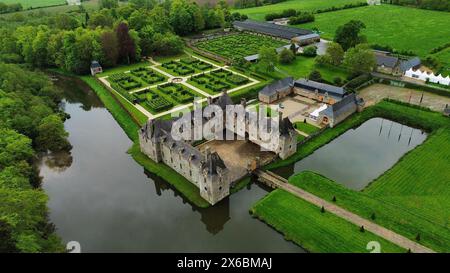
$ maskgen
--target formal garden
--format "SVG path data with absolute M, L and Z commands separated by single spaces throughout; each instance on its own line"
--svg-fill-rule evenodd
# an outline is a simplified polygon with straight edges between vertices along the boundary
M 279 40 L 266 36 L 261 36 L 245 33 L 238 34 L 234 34 L 223 36 L 209 40 L 205 41 L 198 42 L 196 45 L 198 48 L 224 57 L 230 59 L 240 58 L 255 54 L 257 54 L 261 47 L 273 47 L 278 48 L 287 44 L 289 42 Z
M 183 58 L 179 60 L 172 60 L 162 63 L 159 68 L 173 75 L 178 76 L 186 76 L 206 71 L 211 69 L 214 67 L 210 64 L 195 58 L 187 57 L 188 58 Z
M 221 92 L 227 90 L 241 86 L 248 83 L 249 79 L 245 77 L 235 74 L 230 71 L 219 68 L 221 69 L 214 70 L 208 73 L 204 73 L 192 76 L 188 79 L 188 83 L 201 89 L 213 95 Z
M 181 104 L 185 104 L 193 102 L 194 98 L 203 96 L 185 86 L 181 84 L 169 82 L 159 85 L 155 88 L 148 89 L 142 90 L 135 92 L 131 95 L 130 99 L 133 103 L 138 104 L 145 108 L 148 111 L 154 114 L 170 109 L 174 106 Z

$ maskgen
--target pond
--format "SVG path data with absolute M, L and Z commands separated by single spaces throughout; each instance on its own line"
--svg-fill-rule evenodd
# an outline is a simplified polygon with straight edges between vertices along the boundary
M 314 153 L 290 166 L 285 167 L 274 170 L 274 172 L 286 178 L 296 173 L 306 170 L 310 170 L 323 175 L 349 188 L 356 190 L 360 190 L 367 186 L 370 182 L 382 174 L 394 165 L 404 154 L 413 149 L 427 138 L 427 134 L 418 129 L 413 128 L 388 120 L 380 118 L 374 118 L 365 122 L 360 126 L 354 129 L 349 130 L 329 143 L 315 151 Z
M 42 157 L 39 163 L 40 173 L 43 178 L 43 187 L 49 196 L 50 221 L 56 225 L 58 235 L 65 241 L 78 241 L 81 245 L 81 252 L 303 252 L 302 248 L 284 240 L 283 236 L 259 220 L 252 218 L 248 211 L 255 202 L 267 194 L 267 189 L 257 184 L 253 184 L 226 199 L 215 206 L 207 209 L 199 209 L 185 201 L 180 194 L 166 182 L 144 171 L 126 152 L 132 144 L 123 131 L 93 92 L 81 81 L 70 78 L 62 78 L 56 83 L 65 93 L 65 110 L 72 117 L 65 122 L 66 129 L 70 134 L 69 139 L 73 147 L 71 153 L 61 153 Z

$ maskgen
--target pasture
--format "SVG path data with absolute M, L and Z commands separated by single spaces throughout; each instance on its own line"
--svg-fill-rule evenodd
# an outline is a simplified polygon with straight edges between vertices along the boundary
M 288 9 L 292 9 L 304 11 L 315 11 L 321 9 L 330 8 L 334 6 L 337 7 L 341 7 L 347 4 L 352 4 L 356 3 L 365 2 L 360 0 L 335 0 L 331 1 L 327 0 L 291 0 L 271 5 L 268 5 L 243 9 L 236 9 L 232 12 L 238 12 L 242 14 L 246 14 L 250 19 L 265 21 L 265 15 L 269 13 L 278 13 L 284 10 Z
M 380 6 L 369 6 L 319 14 L 316 14 L 315 22 L 297 25 L 295 27 L 310 29 L 316 27 L 321 31 L 321 37 L 328 39 L 333 39 L 336 29 L 351 20 L 360 20 L 366 25 L 366 29 L 363 30 L 363 34 L 366 35 L 368 42 L 372 44 L 388 45 L 397 50 L 404 50 L 411 51 L 424 58 L 434 48 L 449 42 L 450 32 L 448 25 L 450 21 L 450 13 L 390 5 L 382 5 Z
M 319 207 L 317 207 L 281 189 L 277 189 L 259 201 L 252 207 L 251 212 L 259 218 L 273 227 L 284 235 L 285 239 L 290 240 L 301 246 L 311 252 L 330 253 L 365 253 L 369 252 L 366 248 L 368 242 L 372 241 L 376 241 L 380 242 L 382 252 L 406 252 L 406 250 L 367 231 L 361 232 L 359 227 L 351 223 L 328 212 L 322 213 Z
M 23 7 L 24 9 L 33 8 L 45 7 L 52 6 L 61 5 L 65 5 L 67 2 L 64 0 L 1 0 L 0 2 L 2 2 L 6 4 L 11 4 L 20 3 Z
M 231 59 L 257 54 L 262 46 L 277 48 L 285 45 L 289 42 L 285 42 L 271 38 L 267 36 L 260 36 L 249 34 L 241 33 L 243 34 L 236 34 L 228 35 L 220 37 L 210 40 L 197 43 L 196 46 L 201 49 L 222 56 L 226 58 Z

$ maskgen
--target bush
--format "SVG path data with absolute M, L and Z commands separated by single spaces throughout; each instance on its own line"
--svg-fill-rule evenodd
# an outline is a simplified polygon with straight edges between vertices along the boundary
M 293 52 L 291 50 L 284 48 L 279 54 L 278 59 L 279 57 L 279 62 L 283 64 L 288 64 L 292 63 L 295 58 L 295 56 Z
M 310 45 L 310 46 L 305 47 L 302 54 L 304 56 L 311 57 L 315 57 L 317 54 L 317 49 L 314 45 Z
M 340 86 L 342 83 L 342 79 L 339 77 L 335 77 L 333 80 L 334 84 L 338 86 Z
M 301 24 L 304 23 L 310 22 L 314 22 L 315 20 L 314 14 L 305 12 L 301 13 L 300 13 L 295 16 L 291 17 L 290 18 L 288 23 L 291 25 Z
M 321 81 L 322 79 L 320 72 L 316 70 L 312 71 L 308 76 L 309 81 L 310 80 L 317 81 Z

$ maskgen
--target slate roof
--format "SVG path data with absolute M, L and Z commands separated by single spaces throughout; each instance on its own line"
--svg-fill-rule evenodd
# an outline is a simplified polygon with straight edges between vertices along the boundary
M 232 105 L 233 103 L 232 99 L 230 97 L 227 92 L 223 92 L 223 94 L 216 99 L 213 103 L 218 105 L 219 106 L 224 110 L 225 110 L 227 105 Z
M 397 64 L 399 60 L 397 57 L 389 56 L 382 54 L 375 54 L 376 62 L 377 62 L 377 66 L 381 66 L 384 65 L 385 67 L 394 68 Z
M 254 61 L 259 59 L 259 54 L 253 54 L 255 55 L 250 55 L 243 58 L 247 61 Z M 289 44 L 278 48 L 276 48 L 276 52 L 279 53 L 284 49 L 286 49 L 290 50 L 291 44 Z M 295 49 L 297 49 L 300 47 L 296 44 L 293 45 L 295 45 Z
M 268 85 L 259 91 L 259 93 L 264 95 L 269 96 L 276 94 L 278 89 L 279 90 L 285 88 L 293 84 L 293 79 L 292 77 L 288 77 L 281 80 L 279 80 Z
M 278 37 L 285 39 L 291 39 L 294 37 L 300 36 L 313 33 L 312 31 L 308 30 L 291 27 L 287 26 L 264 22 L 255 21 L 251 20 L 247 20 L 243 21 L 234 21 L 233 26 L 247 30 L 265 34 Z
M 310 33 L 312 34 L 307 34 L 295 37 L 293 38 L 296 40 L 300 41 L 313 38 L 319 38 L 320 36 L 319 34 L 315 33 Z
M 421 62 L 420 58 L 416 57 L 415 57 L 408 60 L 402 60 L 400 64 L 400 68 L 402 72 L 405 72 L 410 69 L 418 66 L 422 63 Z
M 226 169 L 226 166 L 223 161 L 220 157 L 217 152 L 214 152 L 210 154 L 206 160 L 205 165 L 204 163 L 203 169 L 205 169 L 206 167 L 207 172 L 212 175 L 217 173 L 218 168 L 225 169 Z
M 328 91 L 329 95 L 333 95 L 338 97 L 342 97 L 346 94 L 346 90 L 344 88 L 327 84 L 314 81 L 302 78 L 300 78 L 294 82 L 294 86 L 307 89 L 313 91 L 317 89 L 320 93 L 324 93 Z
M 94 68 L 101 68 L 101 66 L 98 61 L 92 61 L 91 64 L 91 66 L 89 67 Z
M 346 96 L 341 100 L 332 105 L 329 105 L 325 110 L 321 111 L 321 114 L 323 114 L 331 118 L 334 118 L 338 116 L 343 113 L 347 112 L 347 110 L 355 105 L 357 100 L 356 97 L 355 93 L 352 93 L 347 96 Z

